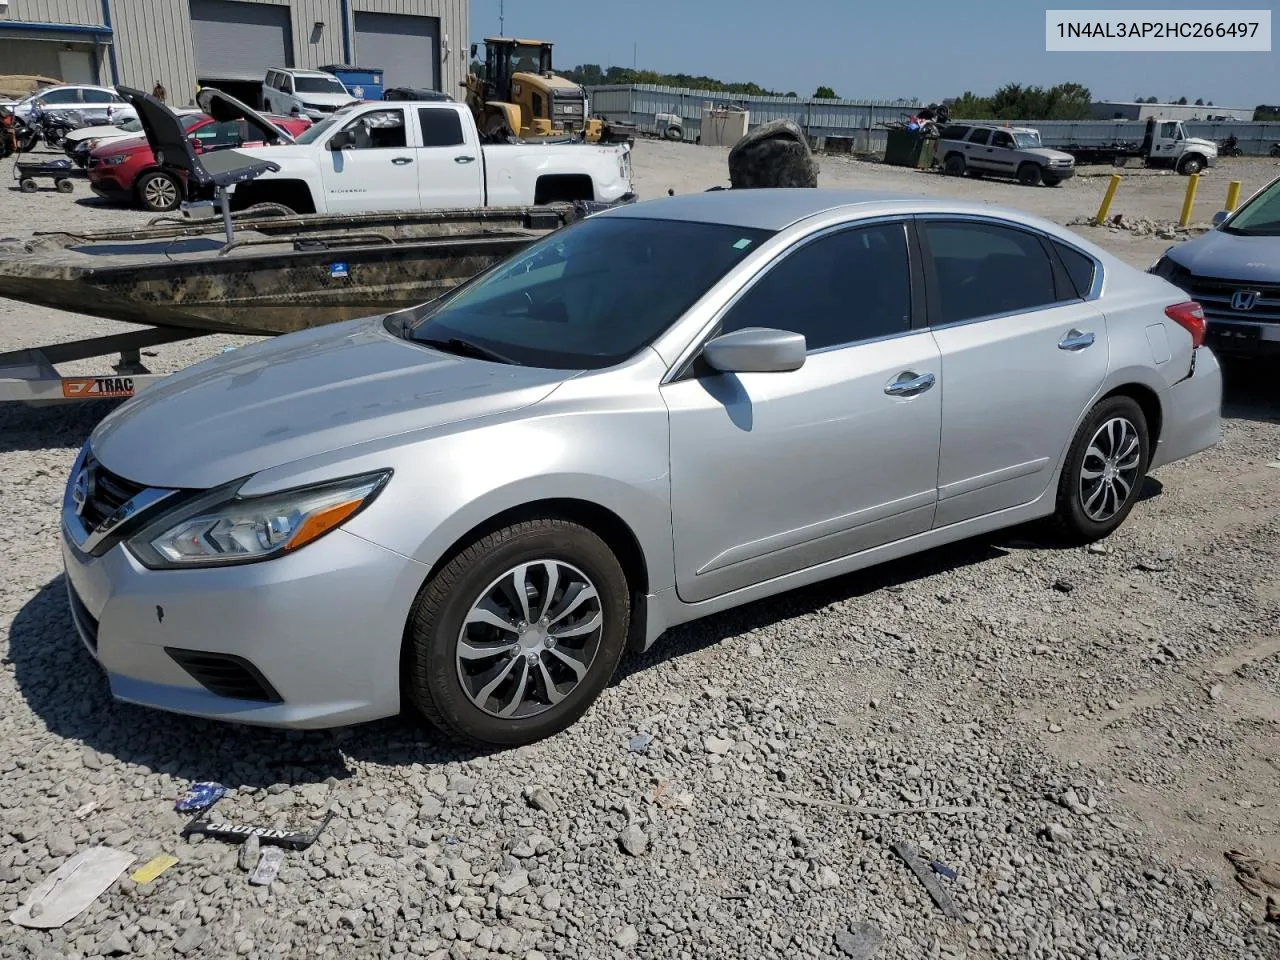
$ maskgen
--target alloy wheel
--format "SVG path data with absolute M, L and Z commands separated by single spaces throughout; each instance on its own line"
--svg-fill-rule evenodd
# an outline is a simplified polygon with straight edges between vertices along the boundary
M 595 585 L 583 571 L 561 560 L 541 559 L 521 564 L 503 573 L 483 590 L 466 615 L 456 643 L 456 666 L 463 691 L 475 706 L 492 716 L 515 721 L 535 717 L 562 702 L 586 677 L 599 650 L 604 624 L 601 600 Z
M 1113 517 L 1121 510 L 1132 495 L 1137 481 L 1142 452 L 1140 436 L 1135 425 L 1125 417 L 1114 417 L 1104 422 L 1093 435 L 1086 450 L 1080 470 L 1079 485 L 1080 504 L 1086 515 L 1095 522 L 1102 523 Z
M 144 198 L 149 206 L 155 209 L 164 209 L 173 205 L 177 199 L 177 189 L 173 182 L 165 177 L 154 177 L 146 183 L 143 190 Z

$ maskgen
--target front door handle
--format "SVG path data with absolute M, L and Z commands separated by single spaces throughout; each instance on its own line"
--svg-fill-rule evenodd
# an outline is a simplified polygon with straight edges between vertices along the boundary
M 397 157 L 392 159 L 392 163 L 399 165 L 407 164 L 413 162 L 413 159 L 409 157 Z
M 470 156 L 463 155 L 465 156 L 458 156 L 454 158 L 455 163 L 464 164 L 470 163 L 474 161 L 476 157 Z
M 910 397 L 918 395 L 930 389 L 937 380 L 931 372 L 919 376 L 912 371 L 905 371 L 885 386 L 884 391 L 887 395 Z
M 1096 338 L 1094 332 L 1082 332 L 1073 328 L 1058 343 L 1059 349 L 1070 351 L 1077 351 L 1085 349 L 1092 345 Z

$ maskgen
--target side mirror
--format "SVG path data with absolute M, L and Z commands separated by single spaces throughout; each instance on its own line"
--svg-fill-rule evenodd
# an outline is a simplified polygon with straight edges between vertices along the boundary
M 332 151 L 336 152 L 353 145 L 355 141 L 352 132 L 344 130 L 345 131 L 339 131 L 332 136 L 328 142 L 328 149 Z
M 805 363 L 807 346 L 804 336 L 796 333 L 770 328 L 747 328 L 716 337 L 705 345 L 702 355 L 708 364 L 717 371 L 735 373 L 762 372 L 787 372 L 799 369 Z
M 1212 221 L 1213 226 L 1216 227 L 1222 224 L 1229 216 L 1229 211 L 1221 210 L 1214 214 Z

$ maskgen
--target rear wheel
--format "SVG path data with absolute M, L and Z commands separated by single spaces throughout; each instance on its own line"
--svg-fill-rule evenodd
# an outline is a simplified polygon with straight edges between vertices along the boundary
M 966 163 L 964 157 L 960 154 L 954 153 L 947 156 L 944 162 L 943 169 L 944 173 L 950 176 L 962 176 L 966 171 Z
M 431 722 L 453 736 L 485 745 L 514 746 L 539 741 L 569 727 L 581 717 L 607 685 L 622 654 L 629 626 L 630 600 L 626 577 L 615 555 L 596 534 L 577 524 L 557 518 L 541 518 L 504 527 L 475 541 L 446 564 L 423 588 L 411 614 L 407 638 L 405 683 L 409 701 Z
M 1058 531 L 1070 543 L 1087 543 L 1106 537 L 1123 523 L 1135 503 L 1149 464 L 1149 435 L 1146 417 L 1137 402 L 1126 396 L 1116 396 L 1104 400 L 1095 406 L 1076 433 L 1064 465 L 1057 494 L 1057 508 L 1053 518 Z
M 68 179 L 60 179 L 55 182 L 55 187 L 58 192 L 63 193 L 71 193 L 74 189 L 74 185 L 72 181 Z
M 181 187 L 177 179 L 169 172 L 156 170 L 146 173 L 138 180 L 136 191 L 140 204 L 147 210 L 154 212 L 168 212 L 178 207 L 181 199 Z
M 1025 162 L 1018 167 L 1017 174 L 1017 178 L 1020 183 L 1025 186 L 1037 186 L 1042 182 L 1043 176 L 1041 167 L 1037 164 L 1032 162 Z

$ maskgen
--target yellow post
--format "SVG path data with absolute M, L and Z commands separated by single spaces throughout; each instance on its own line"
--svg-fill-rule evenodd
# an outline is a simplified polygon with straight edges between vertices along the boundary
M 1182 209 L 1179 220 L 1179 225 L 1185 228 L 1189 225 L 1198 186 L 1199 173 L 1189 175 L 1187 188 Z
M 1110 207 L 1113 201 L 1115 194 L 1122 179 L 1120 175 L 1112 175 L 1104 197 L 1095 218 L 1095 223 L 1101 225 L 1105 220 Z
M 1231 181 L 1229 184 L 1225 208 L 1226 211 L 1230 212 L 1234 210 L 1238 204 L 1239 195 L 1241 187 L 1241 181 Z

